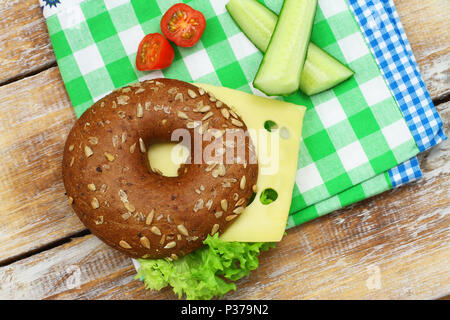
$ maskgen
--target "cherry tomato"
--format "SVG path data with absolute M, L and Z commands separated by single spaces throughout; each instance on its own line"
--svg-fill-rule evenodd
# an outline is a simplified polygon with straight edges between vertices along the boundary
M 172 6 L 164 15 L 160 24 L 162 32 L 167 39 L 182 47 L 191 47 L 195 45 L 201 37 L 206 27 L 206 21 L 204 15 L 200 12 L 183 3 L 179 3 Z
M 174 50 L 167 39 L 162 35 L 158 33 L 153 33 L 145 36 L 140 43 L 137 54 L 136 59 L 136 66 L 138 70 L 142 71 L 146 71 L 166 68 L 172 64 L 175 55 Z

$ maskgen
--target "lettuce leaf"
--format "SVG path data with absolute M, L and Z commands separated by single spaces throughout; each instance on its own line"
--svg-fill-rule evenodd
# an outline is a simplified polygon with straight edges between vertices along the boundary
M 258 257 L 260 252 L 275 247 L 275 243 L 254 243 L 226 242 L 219 239 L 217 233 L 213 236 L 209 235 L 204 242 L 205 246 L 187 255 L 176 260 L 171 261 L 168 259 L 138 259 L 141 266 L 135 278 L 144 282 L 147 289 L 158 290 L 170 285 L 180 299 L 184 294 L 187 300 L 206 300 L 215 297 L 221 297 L 231 290 L 236 290 L 236 286 L 233 282 L 249 275 L 251 270 L 258 268 Z

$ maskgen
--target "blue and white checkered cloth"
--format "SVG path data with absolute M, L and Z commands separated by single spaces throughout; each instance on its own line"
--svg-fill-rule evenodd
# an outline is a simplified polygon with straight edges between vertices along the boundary
M 401 23 L 396 9 L 393 0 L 349 0 L 349 4 L 378 64 L 383 73 L 390 88 L 416 141 L 418 148 L 422 152 L 447 139 L 443 130 L 443 125 L 419 72 L 418 66 L 405 32 Z M 388 171 L 394 188 L 415 180 L 423 176 L 422 175 L 417 158 L 415 157 Z

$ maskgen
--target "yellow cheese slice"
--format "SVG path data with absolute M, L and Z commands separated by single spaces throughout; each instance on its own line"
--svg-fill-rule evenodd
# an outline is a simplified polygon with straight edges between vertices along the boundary
M 303 119 L 306 108 L 302 106 L 262 97 L 231 89 L 204 84 L 195 84 L 214 94 L 214 95 L 241 116 L 249 129 L 252 139 L 256 146 L 259 168 L 257 184 L 257 192 L 253 201 L 239 216 L 220 238 L 225 241 L 254 242 L 276 242 L 282 239 L 285 229 L 291 203 L 293 187 L 295 182 Z M 149 153 L 149 160 L 152 166 L 158 168 L 165 176 L 175 176 L 179 165 L 184 160 L 173 160 L 179 158 L 180 150 L 175 150 L 173 144 L 159 144 L 151 147 Z M 278 195 L 277 199 L 269 204 L 263 204 L 260 199 L 262 192 L 269 188 L 275 190 Z M 264 127 L 265 121 L 272 121 L 276 123 L 277 129 L 272 129 L 270 133 Z M 170 157 L 171 161 L 161 160 Z M 275 150 L 272 155 L 271 150 Z
M 219 237 L 225 241 L 254 242 L 276 242 L 281 240 L 285 230 L 290 207 L 297 169 L 303 119 L 306 107 L 258 96 L 227 88 L 203 84 L 195 84 L 214 94 L 214 96 L 232 108 L 241 116 L 248 128 L 258 132 L 257 142 L 252 138 L 256 145 L 259 168 L 257 184 L 257 193 L 252 203 L 242 212 L 240 217 Z M 268 188 L 275 190 L 279 197 L 273 202 L 264 206 L 260 200 L 261 193 Z M 263 127 L 267 120 L 274 121 L 279 129 L 269 132 Z M 280 150 L 272 155 L 269 151 L 275 146 Z M 260 147 L 263 140 L 268 142 L 267 148 Z M 268 140 L 263 134 L 272 135 Z

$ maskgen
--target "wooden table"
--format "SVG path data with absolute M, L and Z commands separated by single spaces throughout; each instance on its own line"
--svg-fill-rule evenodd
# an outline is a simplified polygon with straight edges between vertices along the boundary
M 57 67 L 44 20 L 37 0 L 8 0 L 0 2 L 0 176 L 0 299 L 158 299 L 175 297 L 168 289 L 157 292 L 145 291 L 141 282 L 134 280 L 135 271 L 130 259 L 106 246 L 86 230 L 68 205 L 61 178 L 61 163 L 63 144 L 75 118 Z M 238 292 L 226 295 L 230 299 L 434 299 L 450 295 L 450 196 L 450 145 L 448 141 L 420 156 L 424 178 L 407 186 L 385 193 L 291 230 L 277 248 L 262 255 L 260 268 L 238 283 Z M 449 133 L 450 113 L 449 63 L 450 59 L 450 6 L 448 0 L 396 0 L 396 4 L 428 88 Z

